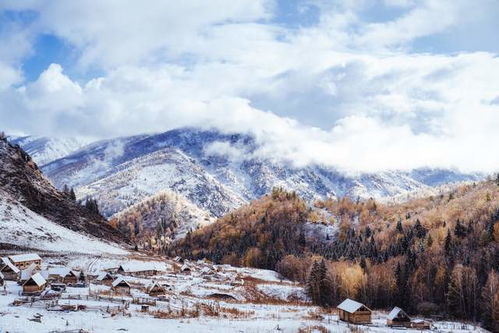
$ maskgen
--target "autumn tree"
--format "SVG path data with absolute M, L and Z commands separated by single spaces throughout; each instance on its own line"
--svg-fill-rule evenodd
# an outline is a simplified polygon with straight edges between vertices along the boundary
M 482 321 L 485 327 L 486 328 L 494 332 L 499 332 L 499 275 L 496 271 L 492 271 L 488 274 L 488 278 L 481 295 L 482 299 L 481 305 Z

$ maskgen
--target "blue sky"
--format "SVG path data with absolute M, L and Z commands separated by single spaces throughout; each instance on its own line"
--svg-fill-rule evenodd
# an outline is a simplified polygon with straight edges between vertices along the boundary
M 266 144 L 262 154 L 293 161 L 297 164 L 322 163 L 350 170 L 406 169 L 421 166 L 455 167 L 465 170 L 492 170 L 499 165 L 499 157 L 476 149 L 492 140 L 499 141 L 498 133 L 499 63 L 499 2 L 495 0 L 352 0 L 338 1 L 316 0 L 219 0 L 151 1 L 144 3 L 124 0 L 24 1 L 5 0 L 0 5 L 0 121 L 7 132 L 57 136 L 83 136 L 95 139 L 148 132 L 158 132 L 181 126 L 214 127 L 227 132 L 249 132 Z M 463 159 L 463 155 L 478 155 L 472 159 Z

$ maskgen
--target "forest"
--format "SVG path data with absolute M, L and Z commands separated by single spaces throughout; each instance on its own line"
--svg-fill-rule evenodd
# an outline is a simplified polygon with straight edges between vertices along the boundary
M 313 301 L 323 307 L 334 307 L 347 297 L 353 298 L 373 308 L 389 308 L 396 305 L 402 307 L 409 313 L 481 322 L 483 326 L 493 331 L 499 331 L 499 178 L 457 187 L 451 191 L 430 197 L 413 199 L 400 203 L 381 203 L 374 200 L 354 200 L 347 198 L 321 200 L 309 205 L 296 194 L 277 188 L 270 194 L 223 217 L 214 223 L 189 233 L 185 238 L 174 243 L 169 249 L 169 254 L 195 259 L 206 258 L 215 262 L 276 270 L 285 277 L 305 284 Z

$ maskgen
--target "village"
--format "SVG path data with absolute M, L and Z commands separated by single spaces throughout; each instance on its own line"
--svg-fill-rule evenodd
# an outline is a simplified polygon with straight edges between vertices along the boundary
M 162 331 L 168 327 L 178 331 L 192 331 L 196 326 L 203 327 L 202 331 L 246 332 L 386 332 L 397 329 L 413 331 L 430 330 L 441 332 L 486 332 L 474 325 L 409 317 L 402 309 L 395 307 L 390 311 L 373 311 L 365 305 L 347 298 L 335 309 L 328 311 L 311 305 L 302 285 L 283 279 L 274 271 L 245 268 L 238 268 L 227 265 L 215 265 L 205 260 L 193 262 L 176 258 L 168 260 L 137 255 L 105 257 L 97 256 L 25 253 L 21 254 L 4 254 L 0 262 L 0 332 L 106 332 L 118 330 L 141 331 L 143 327 L 149 327 L 151 332 Z

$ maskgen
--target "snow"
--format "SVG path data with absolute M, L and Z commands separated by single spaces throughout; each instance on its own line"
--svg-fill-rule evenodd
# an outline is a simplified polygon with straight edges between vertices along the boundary
M 41 286 L 46 283 L 46 281 L 40 273 L 35 273 L 37 274 L 32 275 L 30 279 L 27 281 L 32 280 L 39 286 Z
M 14 273 L 18 273 L 20 272 L 19 268 L 18 268 L 6 257 L 2 257 L 1 260 L 3 263 L 0 267 L 4 266 L 8 266 Z
M 167 263 L 159 262 L 144 262 L 134 261 L 136 262 L 131 262 L 125 263 L 120 265 L 124 272 L 129 273 L 139 272 L 150 271 L 166 271 L 169 267 L 165 264 Z
M 351 313 L 353 313 L 359 309 L 364 306 L 364 305 L 356 301 L 349 299 L 345 299 L 341 304 L 337 306 L 337 308 L 345 311 Z
M 28 261 L 32 261 L 41 260 L 40 256 L 38 254 L 34 253 L 26 253 L 28 254 L 23 254 L 13 255 L 9 256 L 9 259 L 14 263 L 16 263 Z
M 402 309 L 398 307 L 394 307 L 389 314 L 388 313 L 387 319 L 392 320 L 397 317 L 398 314 L 402 311 L 403 311 Z
M 0 225 L 0 242 L 30 248 L 35 248 L 44 251 L 49 251 L 69 253 L 77 252 L 91 254 L 109 253 L 114 254 L 126 254 L 127 252 L 116 245 L 102 241 L 90 236 L 70 230 L 51 221 L 37 214 L 18 203 L 8 198 L 7 194 L 3 194 L 0 190 L 0 219 L 2 222 Z
M 242 134 L 226 135 L 219 132 L 188 128 L 157 134 L 108 140 L 94 143 L 67 157 L 42 168 L 59 187 L 65 184 L 76 187 L 78 197 L 82 198 L 88 195 L 98 199 L 99 204 L 106 216 L 111 216 L 161 191 L 170 190 L 181 195 L 212 217 L 218 217 L 250 201 L 270 192 L 272 188 L 278 186 L 295 191 L 308 202 L 319 198 L 347 196 L 379 199 L 398 195 L 406 195 L 415 191 L 427 191 L 443 183 L 457 182 L 480 179 L 479 175 L 460 173 L 454 170 L 441 170 L 423 169 L 411 171 L 394 171 L 364 174 L 346 174 L 333 168 L 315 165 L 297 168 L 286 162 L 256 158 L 253 153 L 261 147 L 254 137 Z M 237 159 L 214 148 L 225 145 L 242 153 Z
M 132 301 L 132 297 L 113 296 L 108 286 L 92 283 L 86 288 L 67 288 L 58 301 L 58 305 L 83 305 L 87 309 L 73 312 L 48 311 L 45 306 L 54 301 L 37 301 L 17 306 L 9 306 L 13 301 L 18 298 L 22 288 L 13 281 L 6 281 L 6 293 L 0 296 L 0 331 L 29 333 L 34 332 L 77 331 L 81 329 L 94 333 L 123 331 L 156 333 L 163 332 L 275 332 L 291 333 L 300 330 L 314 332 L 314 327 L 322 327 L 332 332 L 346 333 L 351 331 L 352 326 L 339 320 L 337 314 L 323 312 L 318 308 L 303 302 L 299 305 L 285 302 L 286 295 L 303 288 L 288 281 L 278 282 L 267 281 L 258 283 L 258 290 L 283 299 L 283 304 L 252 303 L 251 298 L 242 297 L 246 293 L 245 286 L 230 286 L 230 279 L 246 270 L 226 265 L 217 266 L 224 280 L 218 281 L 211 281 L 195 274 L 204 267 L 204 263 L 191 263 L 194 276 L 168 272 L 149 278 L 121 277 L 132 285 L 132 296 L 156 300 L 143 292 L 154 282 L 168 284 L 174 288 L 165 292 L 166 297 L 149 306 L 149 312 L 141 312 L 140 304 L 127 303 Z M 68 269 L 79 267 L 98 268 L 108 266 L 116 266 L 126 258 L 114 255 L 100 256 L 78 254 L 63 258 L 44 258 L 45 265 L 51 265 L 62 260 Z M 454 322 L 433 322 L 434 329 L 444 333 L 463 333 L 468 332 L 485 333 L 485 331 L 471 325 Z M 386 326 L 387 314 L 376 310 L 373 314 L 373 324 L 368 326 L 360 325 L 358 330 L 371 333 L 396 332 Z M 180 315 L 181 310 L 187 312 L 203 306 L 210 307 L 219 315 L 213 316 L 203 312 L 196 316 Z M 252 269 L 248 271 L 253 275 L 275 280 L 275 276 L 266 271 Z M 234 295 L 235 300 L 214 300 L 208 297 L 214 293 Z M 172 318 L 166 319 L 154 318 L 155 311 L 160 311 L 173 314 Z M 146 256 L 134 255 L 133 261 L 148 262 L 152 260 Z M 115 316 L 106 311 L 118 311 Z M 170 266 L 174 261 L 164 259 Z M 32 321 L 35 317 L 40 318 L 40 322 Z M 414 330 L 407 330 L 408 333 L 421 332 Z

